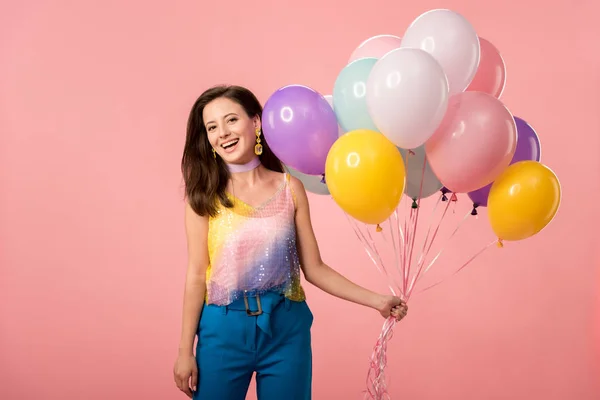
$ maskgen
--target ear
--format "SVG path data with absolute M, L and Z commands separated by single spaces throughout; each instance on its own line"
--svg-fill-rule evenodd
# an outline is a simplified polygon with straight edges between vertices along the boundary
M 255 131 L 258 129 L 261 129 L 262 131 L 262 125 L 261 121 L 260 116 L 259 117 L 258 115 L 253 118 L 253 123 Z

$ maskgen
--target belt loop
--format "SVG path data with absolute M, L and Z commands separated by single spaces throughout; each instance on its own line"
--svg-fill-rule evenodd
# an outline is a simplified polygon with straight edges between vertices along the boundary
M 289 311 L 291 307 L 291 300 L 289 298 L 285 297 L 284 300 L 286 310 Z
M 222 309 L 222 313 L 223 315 L 227 315 L 228 307 L 229 306 L 225 305 L 221 307 Z

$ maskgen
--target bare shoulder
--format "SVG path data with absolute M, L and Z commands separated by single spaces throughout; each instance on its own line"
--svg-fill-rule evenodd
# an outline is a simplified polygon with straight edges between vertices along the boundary
M 308 199 L 305 188 L 301 180 L 294 176 L 290 175 L 290 179 L 289 183 L 291 188 L 293 192 L 298 206 L 301 207 L 308 205 Z
M 185 224 L 188 234 L 197 234 L 201 233 L 207 229 L 209 220 L 208 216 L 202 216 L 195 212 L 195 211 L 189 202 L 186 199 L 185 204 Z
M 301 180 L 296 177 L 292 175 L 291 174 L 289 179 L 290 185 L 294 191 L 299 192 L 305 192 L 305 189 L 303 184 Z

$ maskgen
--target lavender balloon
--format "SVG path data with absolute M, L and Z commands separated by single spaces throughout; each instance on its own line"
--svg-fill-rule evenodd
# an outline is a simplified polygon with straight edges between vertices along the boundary
M 520 161 L 531 160 L 538 161 L 539 163 L 541 156 L 541 147 L 539 139 L 535 131 L 527 122 L 520 118 L 514 117 L 517 128 L 517 144 L 515 153 L 511 161 L 510 165 Z M 488 185 L 474 191 L 468 193 L 469 197 L 476 206 L 487 206 L 488 197 L 493 183 Z
M 274 92 L 265 104 L 262 117 L 263 131 L 265 139 L 274 153 L 283 163 L 300 172 L 311 175 L 319 175 L 324 173 L 326 160 L 329 150 L 338 137 L 338 123 L 334 111 L 324 97 L 313 89 L 299 85 L 289 85 Z

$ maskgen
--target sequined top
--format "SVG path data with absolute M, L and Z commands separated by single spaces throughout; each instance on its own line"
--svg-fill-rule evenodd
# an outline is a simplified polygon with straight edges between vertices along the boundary
M 207 290 L 205 302 L 209 304 L 226 305 L 242 297 L 245 291 L 252 295 L 267 291 L 274 291 L 282 293 L 290 300 L 301 301 L 305 299 L 305 294 L 300 282 L 300 263 L 296 243 L 295 215 L 296 205 L 294 194 L 290 184 L 290 174 L 285 174 L 281 184 L 273 196 L 257 207 L 249 205 L 231 195 L 229 196 L 234 205 L 231 209 L 222 206 L 215 217 L 210 218 L 208 236 L 209 265 L 207 269 Z

